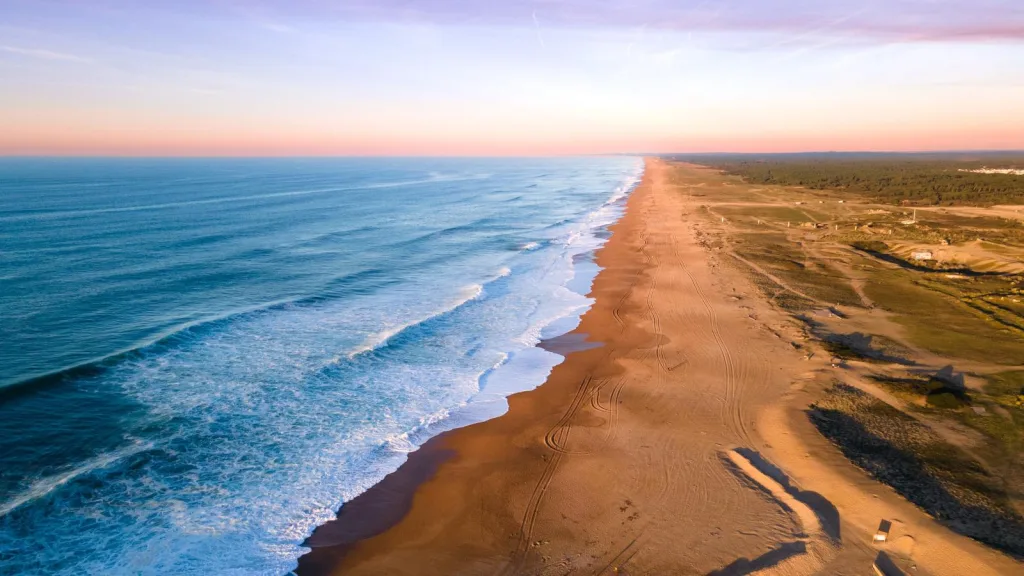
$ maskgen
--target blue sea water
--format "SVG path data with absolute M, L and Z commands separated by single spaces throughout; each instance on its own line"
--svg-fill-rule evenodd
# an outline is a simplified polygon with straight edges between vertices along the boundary
M 587 257 L 599 246 L 643 168 L 637 157 L 558 159 L 0 159 L 0 574 L 285 574 L 295 567 L 304 538 L 349 500 L 399 466 L 409 452 L 434 433 L 503 413 L 507 394 L 539 385 L 561 358 L 535 347 L 540 339 L 569 331 L 590 302 L 585 296 L 597 268 Z

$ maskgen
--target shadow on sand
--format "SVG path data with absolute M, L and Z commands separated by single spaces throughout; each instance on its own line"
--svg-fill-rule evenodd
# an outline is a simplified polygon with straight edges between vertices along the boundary
M 800 540 L 784 543 L 755 558 L 741 558 L 718 570 L 710 572 L 707 576 L 738 576 L 750 574 L 776 566 L 796 557 L 809 554 L 820 555 L 822 551 L 822 534 L 830 543 L 827 547 L 838 544 L 841 540 L 839 514 L 836 507 L 818 493 L 801 490 L 794 486 L 786 474 L 756 451 L 748 448 L 737 448 L 732 451 L 739 456 L 740 461 L 728 455 L 723 455 L 723 462 L 739 476 L 750 482 L 756 489 L 765 491 L 782 506 L 800 517 L 801 513 L 793 508 L 794 503 L 790 498 L 806 506 L 817 519 L 820 530 L 814 524 L 801 526 L 805 533 Z M 743 469 L 743 459 L 758 472 L 778 484 L 785 492 L 786 496 L 779 495 L 777 487 L 772 486 L 770 481 L 757 479 L 757 475 Z M 807 520 L 801 520 L 801 524 L 809 524 Z M 816 552 L 811 552 L 810 547 L 816 547 Z
M 759 470 L 777 482 L 792 496 L 809 507 L 818 518 L 824 532 L 832 540 L 837 543 L 841 542 L 840 514 L 832 503 L 816 492 L 801 490 L 794 486 L 784 472 L 754 450 L 746 448 L 737 448 L 735 451 L 746 458 Z
M 807 552 L 806 543 L 802 541 L 783 543 L 770 551 L 754 559 L 741 558 L 721 569 L 708 573 L 708 576 L 744 576 L 776 565 L 787 559 Z
M 1001 550 L 1019 559 L 1024 557 L 1024 519 L 1009 506 L 998 482 L 966 455 L 958 455 L 957 450 L 943 445 L 944 450 L 938 450 L 934 444 L 921 444 L 919 440 L 907 440 L 909 446 L 900 446 L 866 428 L 858 413 L 852 415 L 843 410 L 814 406 L 808 413 L 812 424 L 852 462 L 879 481 L 890 486 L 906 499 L 924 510 L 950 529 Z M 919 425 L 909 419 L 889 423 L 894 438 L 930 437 L 928 430 L 915 433 Z M 847 386 L 837 386 L 842 394 L 856 398 L 862 393 Z M 871 418 L 873 414 L 870 410 L 862 417 Z

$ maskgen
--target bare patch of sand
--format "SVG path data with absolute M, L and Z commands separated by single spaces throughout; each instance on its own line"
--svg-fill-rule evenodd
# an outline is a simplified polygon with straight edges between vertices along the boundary
M 944 264 L 958 265 L 978 271 L 1011 274 L 1024 274 L 1024 250 L 1002 246 L 979 240 L 975 240 L 964 244 L 946 245 L 938 245 L 904 242 L 889 242 L 890 251 L 912 261 L 912 255 L 919 252 L 927 252 L 931 254 L 931 259 Z

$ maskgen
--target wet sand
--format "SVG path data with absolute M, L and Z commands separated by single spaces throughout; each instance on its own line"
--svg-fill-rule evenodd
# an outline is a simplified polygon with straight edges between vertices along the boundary
M 645 175 L 596 260 L 602 268 L 591 295 L 597 300 L 574 334 L 553 345 L 571 351 L 540 388 L 510 397 L 507 415 L 438 436 L 419 449 L 400 470 L 343 508 L 337 520 L 320 528 L 307 543 L 314 549 L 300 560 L 299 575 L 459 574 L 866 574 L 877 554 L 865 525 L 897 508 L 902 517 L 927 529 L 936 548 L 951 543 L 964 554 L 986 555 L 980 545 L 952 535 L 892 494 L 873 495 L 876 486 L 813 431 L 799 407 L 808 401 L 808 363 L 785 334 L 785 318 L 763 301 L 739 270 L 722 264 L 700 239 L 701 197 L 694 194 L 704 170 L 688 167 L 689 181 L 660 160 L 648 159 Z M 940 562 L 919 573 L 945 574 Z M 869 503 L 873 507 L 868 515 L 853 511 Z M 859 522 L 846 521 L 848 510 Z

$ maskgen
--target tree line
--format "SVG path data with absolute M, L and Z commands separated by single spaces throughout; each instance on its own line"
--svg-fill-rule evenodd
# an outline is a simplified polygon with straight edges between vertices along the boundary
M 1015 155 L 1001 154 L 948 155 L 932 154 L 911 155 L 893 154 L 839 154 L 734 155 L 675 155 L 667 158 L 708 166 L 743 178 L 752 184 L 790 186 L 801 186 L 816 190 L 842 190 L 877 202 L 910 205 L 971 205 L 1024 204 L 1024 176 L 1005 174 L 982 174 L 968 171 L 983 168 L 1024 168 L 1024 153 Z

